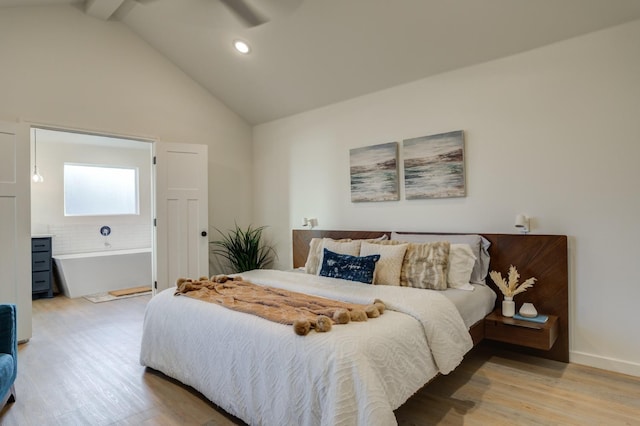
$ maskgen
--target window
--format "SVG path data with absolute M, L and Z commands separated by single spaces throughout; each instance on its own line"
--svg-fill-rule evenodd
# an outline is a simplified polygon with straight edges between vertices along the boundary
M 138 188 L 138 170 L 133 168 L 106 166 L 69 164 L 64 163 L 64 202 L 65 216 L 123 215 L 139 215 Z

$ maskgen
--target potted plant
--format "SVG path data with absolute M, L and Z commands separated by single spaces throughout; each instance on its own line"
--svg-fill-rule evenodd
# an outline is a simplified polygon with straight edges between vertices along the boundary
M 266 226 L 263 226 L 255 228 L 250 225 L 245 229 L 241 228 L 235 223 L 235 229 L 229 230 L 226 234 L 216 228 L 216 231 L 221 235 L 221 240 L 211 241 L 212 253 L 219 255 L 226 259 L 231 266 L 234 272 L 238 273 L 256 269 L 263 269 L 269 267 L 272 263 L 276 255 L 274 248 L 264 242 L 262 233 Z

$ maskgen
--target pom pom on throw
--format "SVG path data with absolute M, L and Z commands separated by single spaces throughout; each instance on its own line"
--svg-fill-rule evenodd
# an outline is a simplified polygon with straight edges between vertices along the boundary
M 380 312 L 379 311 L 375 305 L 369 305 L 365 308 L 365 312 L 368 318 L 376 318 L 380 316 Z
M 200 276 L 202 277 L 199 277 L 198 281 L 209 281 L 209 278 L 205 276 Z
M 386 309 L 386 305 L 379 299 L 375 299 L 373 304 L 377 307 L 380 314 L 380 315 L 384 314 L 384 312 Z
M 308 334 L 311 328 L 311 325 L 309 321 L 305 320 L 295 320 L 293 324 L 293 327 L 294 331 L 297 335 L 304 336 Z
M 333 321 L 337 324 L 345 324 L 349 322 L 350 318 L 349 311 L 345 309 L 336 309 L 338 310 L 334 311 L 333 317 Z
M 190 280 L 189 280 L 182 282 L 178 288 L 175 294 L 180 293 L 186 293 L 192 291 L 197 290 L 201 287 L 196 284 L 198 283 L 194 283 Z
M 224 283 L 230 278 L 225 275 L 221 274 L 219 275 L 215 275 L 211 277 L 210 281 L 218 283 Z
M 177 287 L 179 287 L 185 282 L 189 282 L 193 281 L 191 279 L 183 278 L 178 278 L 177 281 Z
M 366 313 L 362 310 L 356 309 L 352 309 L 354 310 L 349 311 L 351 321 L 357 321 L 355 322 L 362 321 L 367 321 L 367 317 Z
M 191 279 L 182 278 L 178 278 L 176 283 L 176 287 L 177 287 L 175 292 L 174 295 L 178 295 L 185 292 L 185 287 L 191 283 Z
M 317 318 L 315 326 L 315 330 L 318 332 L 326 332 L 330 331 L 332 327 L 332 323 L 331 319 L 326 316 L 322 315 L 321 315 L 317 317 Z

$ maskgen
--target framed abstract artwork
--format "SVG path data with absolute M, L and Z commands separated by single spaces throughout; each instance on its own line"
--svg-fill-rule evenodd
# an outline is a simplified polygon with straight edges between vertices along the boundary
M 405 196 L 406 200 L 420 199 L 462 197 L 466 196 L 464 157 L 464 135 L 462 130 L 445 133 L 403 140 L 404 179 L 405 185 Z
M 399 197 L 398 154 L 398 142 L 388 143 L 352 149 L 350 151 L 350 166 L 351 202 L 358 202 L 397 201 Z

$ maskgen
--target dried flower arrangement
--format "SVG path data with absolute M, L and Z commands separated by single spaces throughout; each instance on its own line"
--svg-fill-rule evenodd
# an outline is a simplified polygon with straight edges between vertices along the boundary
M 492 280 L 506 297 L 512 297 L 527 290 L 529 288 L 533 286 L 537 279 L 532 277 L 521 283 L 517 283 L 520 276 L 515 266 L 511 265 L 509 271 L 508 277 L 509 279 L 508 284 L 502 276 L 500 272 L 492 271 L 489 274 Z

